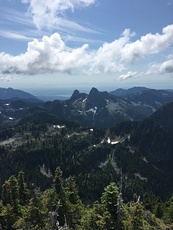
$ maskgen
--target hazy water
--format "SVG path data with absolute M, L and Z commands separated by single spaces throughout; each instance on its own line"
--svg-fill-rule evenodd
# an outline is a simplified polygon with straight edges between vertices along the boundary
M 56 89 L 44 88 L 40 89 L 34 88 L 36 89 L 29 89 L 25 90 L 29 93 L 30 93 L 40 99 L 45 101 L 52 100 L 66 100 L 70 98 L 73 93 L 75 89 L 76 88 L 60 88 Z M 79 89 L 80 92 L 84 92 L 87 93 L 91 90 L 89 89 Z

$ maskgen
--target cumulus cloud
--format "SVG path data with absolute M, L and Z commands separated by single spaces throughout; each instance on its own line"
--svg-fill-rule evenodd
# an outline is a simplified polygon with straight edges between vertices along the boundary
M 110 72 L 112 73 L 124 71 L 129 68 L 131 64 L 139 60 L 145 56 L 161 52 L 173 44 L 173 24 L 163 28 L 163 34 L 148 34 L 144 36 L 139 40 L 132 42 L 133 33 L 131 33 L 129 29 L 126 29 L 119 38 L 110 43 L 105 43 L 97 50 L 89 50 L 87 44 L 77 48 L 71 48 L 67 46 L 58 33 L 55 33 L 49 37 L 48 36 L 44 36 L 41 41 L 34 39 L 28 43 L 27 51 L 25 53 L 15 56 L 4 53 L 0 53 L 0 73 L 7 74 L 33 74 L 57 72 L 73 74 L 78 72 L 91 74 L 96 73 L 106 73 Z M 172 72 L 172 59 L 159 65 L 160 72 L 168 73 Z M 129 72 L 125 75 L 121 75 L 119 79 L 126 79 L 135 76 L 137 72 Z M 153 66 L 150 68 L 154 71 L 159 66 Z
M 164 62 L 163 62 L 160 67 L 160 71 L 163 73 L 173 73 L 173 60 L 169 60 Z
M 148 71 L 147 70 L 147 74 L 169 74 L 173 73 L 173 58 L 172 60 L 168 60 L 162 63 L 155 64 L 151 65 Z
M 129 41 L 132 35 L 129 30 L 125 30 L 121 37 L 111 43 L 106 43 L 101 47 L 97 50 L 92 51 L 88 52 L 88 45 L 86 44 L 78 48 L 73 48 L 67 47 L 63 41 L 58 33 L 56 33 L 49 37 L 45 35 L 40 42 L 38 39 L 34 39 L 33 41 L 28 43 L 27 51 L 23 54 L 16 56 L 8 55 L 10 54 L 0 53 L 0 68 L 2 73 L 7 74 L 13 73 L 20 74 L 34 74 L 50 72 L 61 72 L 72 73 L 82 69 L 83 72 L 94 73 L 109 72 L 113 72 L 120 71 L 125 68 L 122 63 L 119 63 L 120 53 L 121 48 Z
M 170 46 L 172 43 L 173 45 L 173 25 L 168 25 L 168 26 L 163 28 L 162 33 L 162 34 L 157 33 L 155 34 L 147 34 L 144 36 L 142 36 L 140 40 L 134 41 L 136 42 L 126 44 L 121 51 L 122 61 L 129 63 L 133 63 L 146 56 L 146 55 L 158 53 L 163 50 Z
M 122 34 L 122 35 L 119 39 L 115 40 L 111 43 L 104 43 L 98 50 L 93 52 L 91 55 L 92 59 L 91 66 L 89 70 L 92 74 L 93 71 L 97 73 L 104 72 L 114 72 L 118 71 L 119 72 L 125 69 L 123 62 L 120 62 L 121 54 L 121 49 L 129 42 L 131 37 L 134 36 L 134 33 L 131 33 L 129 29 L 126 29 Z
M 46 0 L 22 0 L 22 3 L 29 4 L 29 11 L 28 11 L 31 16 L 33 21 L 37 28 L 41 29 L 43 28 L 47 28 L 51 29 L 58 26 L 59 27 L 63 29 L 63 27 L 69 27 L 78 30 L 84 30 L 89 31 L 90 29 L 89 28 L 85 28 L 80 25 L 77 23 L 70 20 L 65 19 L 64 15 L 67 10 L 75 11 L 75 8 L 83 7 L 87 7 L 95 2 L 97 0 Z
M 127 74 L 121 75 L 119 77 L 120 80 L 125 80 L 133 77 L 136 76 L 137 72 L 133 72 L 129 71 Z
M 49 37 L 45 35 L 40 42 L 36 39 L 28 43 L 27 52 L 23 54 L 16 56 L 8 55 L 10 54 L 0 53 L 0 68 L 2 73 L 6 74 L 10 74 L 14 73 L 19 74 L 34 74 L 50 72 L 66 72 L 70 73 L 74 70 L 83 66 L 85 61 L 87 58 L 86 48 L 87 50 L 88 45 L 84 45 L 80 48 L 72 49 L 66 47 L 59 34 L 56 33 Z

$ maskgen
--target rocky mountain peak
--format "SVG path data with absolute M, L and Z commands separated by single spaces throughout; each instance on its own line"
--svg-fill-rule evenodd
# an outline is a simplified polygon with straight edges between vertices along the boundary
M 93 87 L 90 91 L 89 93 L 89 97 L 97 96 L 99 93 L 98 89 L 97 89 Z
M 73 95 L 72 93 L 71 99 L 79 95 L 80 94 L 79 90 L 75 89 L 77 90 L 74 90 Z
M 108 99 L 110 97 L 108 92 L 104 91 L 105 92 L 101 92 L 97 89 L 93 87 L 90 92 L 88 96 L 88 98 L 98 98 L 98 97 L 102 99 Z

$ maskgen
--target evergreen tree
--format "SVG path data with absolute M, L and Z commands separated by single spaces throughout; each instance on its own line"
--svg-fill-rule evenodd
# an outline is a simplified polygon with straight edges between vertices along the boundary
M 55 171 L 53 182 L 55 190 L 59 197 L 60 199 L 61 195 L 65 194 L 64 193 L 63 184 L 62 172 L 59 166 L 58 166 Z
M 110 229 L 115 229 L 115 228 L 117 224 L 117 201 L 119 193 L 117 185 L 113 182 L 106 187 L 101 197 L 101 202 L 103 206 L 104 211 L 104 215 L 103 213 L 105 219 L 107 228 Z
M 172 223 L 173 223 L 173 193 L 172 195 L 168 201 L 166 203 L 164 209 L 164 213 L 163 218 L 165 222 L 169 224 Z
M 27 198 L 29 194 L 29 189 L 28 191 L 27 186 L 25 182 L 25 176 L 23 171 L 20 171 L 17 178 L 19 190 L 19 198 L 20 204 L 24 205 L 25 204 L 27 203 Z
M 154 206 L 154 213 L 157 218 L 162 218 L 163 217 L 164 209 L 163 203 L 160 198 L 160 196 L 156 201 L 155 205 Z
M 2 196 L 3 204 L 5 205 L 10 204 L 16 213 L 17 213 L 18 209 L 19 201 L 19 189 L 17 179 L 13 176 L 12 176 L 7 180 L 9 181 L 6 181 L 2 187 Z
M 78 194 L 78 191 L 74 178 L 70 176 L 70 177 L 66 179 L 65 183 L 66 195 L 66 200 L 68 207 L 68 209 L 66 213 L 67 221 L 70 226 L 73 229 L 75 229 L 77 225 L 79 225 L 81 217 L 81 214 L 83 206 Z
M 7 205 L 7 203 L 8 203 L 10 199 L 9 186 L 9 182 L 7 181 L 6 180 L 2 186 L 2 199 L 3 205 Z
M 132 226 L 131 230 L 143 230 L 143 209 L 141 205 L 139 204 L 135 204 L 137 205 L 134 205 L 133 209 L 133 213 Z
M 152 211 L 152 203 L 150 198 L 148 194 L 149 193 L 145 193 L 143 196 L 143 205 L 145 209 Z

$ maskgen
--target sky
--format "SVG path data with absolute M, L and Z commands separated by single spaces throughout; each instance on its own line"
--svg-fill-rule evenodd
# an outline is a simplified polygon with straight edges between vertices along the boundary
M 0 87 L 11 87 L 21 89 L 56 89 L 61 88 L 87 89 L 94 87 L 103 90 L 122 88 L 128 88 L 136 86 L 144 86 L 149 88 L 164 89 L 173 89 L 173 0 L 0 0 Z

